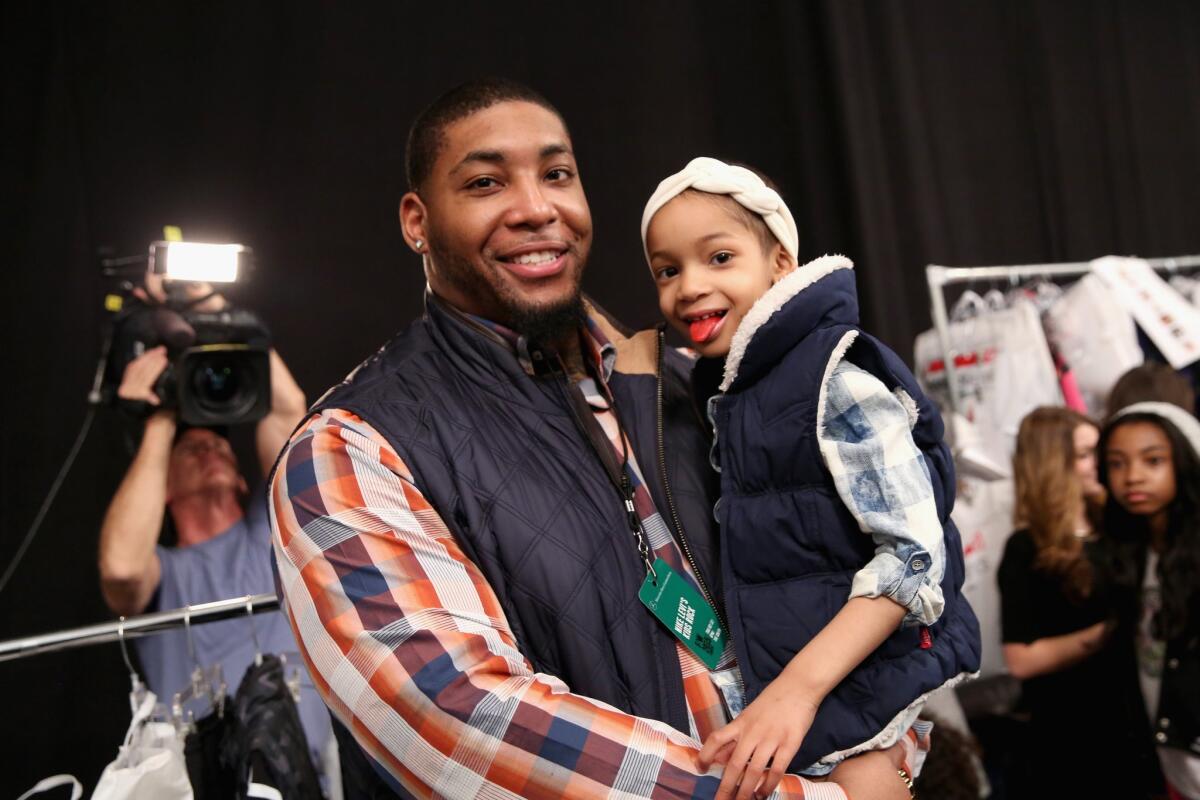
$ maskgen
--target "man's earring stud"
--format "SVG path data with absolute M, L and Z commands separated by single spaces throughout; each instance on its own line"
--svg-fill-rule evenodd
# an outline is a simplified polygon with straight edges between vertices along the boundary
M 417 251 L 421 251 L 424 246 L 423 240 L 418 239 L 414 241 L 414 246 Z

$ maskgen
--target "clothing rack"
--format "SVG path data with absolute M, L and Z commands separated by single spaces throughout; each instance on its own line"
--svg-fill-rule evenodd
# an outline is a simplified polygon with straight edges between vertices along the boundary
M 115 622 L 102 623 L 0 642 L 0 661 L 13 660 L 29 656 L 116 641 L 120 642 L 194 624 L 201 624 L 275 611 L 280 608 L 280 602 L 274 594 L 260 594 L 186 606 L 181 608 L 122 618 Z
M 931 299 L 931 312 L 938 339 L 943 355 L 948 384 L 949 413 L 958 409 L 959 387 L 955 356 L 950 345 L 950 321 L 945 299 L 945 288 L 950 285 L 1004 280 L 1017 281 L 1036 277 L 1057 278 L 1074 277 L 1090 273 L 1092 262 L 1072 262 L 1005 266 L 965 267 L 951 267 L 932 265 L 926 266 L 926 276 Z M 1200 255 L 1145 259 L 1154 270 L 1170 272 L 1180 269 L 1200 267 Z

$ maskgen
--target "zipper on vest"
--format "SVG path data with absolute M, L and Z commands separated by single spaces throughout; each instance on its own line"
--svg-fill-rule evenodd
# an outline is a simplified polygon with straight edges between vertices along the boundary
M 658 333 L 656 388 L 656 426 L 658 466 L 670 517 L 677 540 L 690 566 L 702 593 L 719 618 L 727 632 L 729 627 L 725 617 L 723 604 L 718 604 L 707 586 L 689 545 L 678 515 L 670 486 L 666 464 L 664 426 L 664 376 L 665 354 L 665 331 L 659 326 Z

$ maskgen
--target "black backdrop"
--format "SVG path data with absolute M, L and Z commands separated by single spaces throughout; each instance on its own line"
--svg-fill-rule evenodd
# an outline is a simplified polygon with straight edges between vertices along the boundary
M 637 231 L 642 204 L 659 178 L 699 153 L 754 162 L 781 182 L 801 229 L 804 256 L 843 251 L 856 261 L 866 324 L 905 355 L 930 318 L 922 268 L 928 262 L 963 265 L 1085 259 L 1112 252 L 1162 256 L 1200 251 L 1200 6 L 1193 2 L 1099 2 L 830 0 L 826 2 L 434 3 L 7 3 L 2 14 L 4 185 L 3 425 L 0 434 L 0 565 L 10 560 L 82 419 L 102 318 L 96 248 L 137 253 L 169 223 L 192 238 L 241 241 L 255 247 L 262 269 L 234 295 L 263 314 L 302 386 L 313 398 L 419 310 L 423 279 L 395 224 L 405 132 L 415 113 L 445 87 L 480 74 L 504 74 L 533 84 L 560 106 L 572 128 L 598 235 L 585 286 L 601 302 L 634 325 L 655 321 L 653 290 L 642 266 Z M 3 750 L 0 795 L 13 796 L 47 773 L 72 770 L 91 787 L 127 724 L 126 679 L 116 646 L 0 664 Z M 0 639 L 105 619 L 94 565 L 99 518 L 127 462 L 119 423 L 103 414 L 23 567 L 0 598 Z

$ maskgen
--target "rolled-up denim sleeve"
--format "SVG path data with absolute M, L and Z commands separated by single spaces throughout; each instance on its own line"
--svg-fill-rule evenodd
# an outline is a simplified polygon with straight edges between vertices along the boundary
M 841 499 L 864 532 L 871 535 L 876 546 L 875 556 L 855 575 L 849 597 L 888 597 L 908 609 L 903 625 L 933 624 L 941 616 L 944 601 L 940 586 L 945 567 L 944 531 L 938 516 L 928 465 L 911 436 L 916 410 L 910 398 L 890 391 L 877 377 L 844 360 L 832 372 L 823 391 L 824 403 L 818 432 L 821 452 Z

